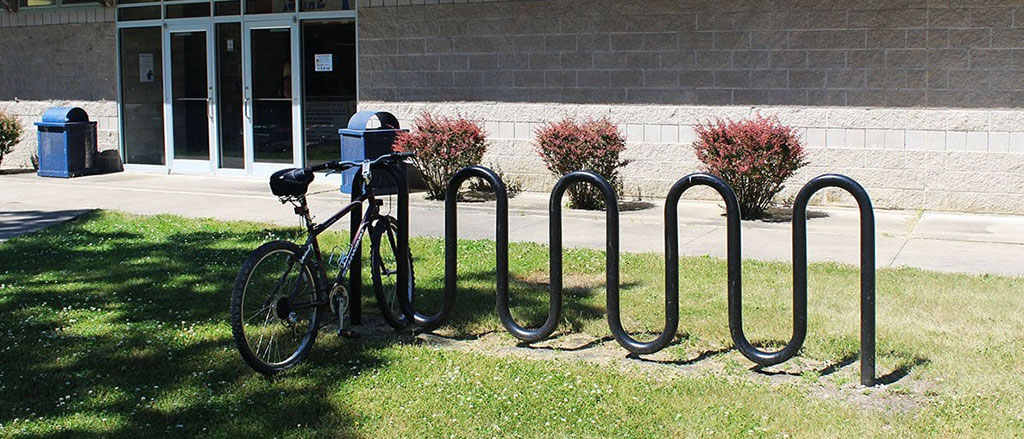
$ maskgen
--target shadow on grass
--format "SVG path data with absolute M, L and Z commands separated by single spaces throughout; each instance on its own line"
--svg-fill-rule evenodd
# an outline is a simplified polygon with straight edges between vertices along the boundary
M 355 435 L 354 420 L 361 416 L 332 401 L 339 385 L 363 370 L 386 367 L 389 359 L 380 350 L 405 339 L 398 337 L 377 337 L 317 344 L 303 363 L 271 380 L 255 373 L 241 361 L 232 341 L 228 313 L 231 288 L 239 267 L 251 251 L 264 242 L 275 239 L 301 240 L 301 232 L 295 229 L 265 228 L 251 224 L 215 223 L 161 216 L 140 219 L 95 211 L 43 233 L 24 236 L 4 243 L 0 255 L 0 317 L 0 329 L 9 342 L 0 346 L 5 359 L 0 384 L 5 395 L 0 401 L 0 425 L 48 437 L 138 437 L 146 435 L 285 436 Z M 494 318 L 493 268 L 463 270 L 455 315 L 448 324 L 457 331 L 479 330 L 479 322 Z M 514 308 L 521 324 L 538 325 L 547 314 L 547 283 L 515 278 L 511 286 Z M 603 318 L 603 309 L 583 303 L 598 293 L 604 284 L 565 288 L 564 316 L 570 327 L 580 327 L 588 320 Z M 427 288 L 417 293 L 426 312 L 443 297 L 440 288 Z M 363 298 L 372 297 L 371 276 L 364 272 Z M 425 279 L 424 285 L 443 286 L 443 273 L 439 279 Z M 364 306 L 368 314 L 377 313 L 371 299 Z M 320 339 L 334 336 L 328 331 L 321 331 Z
M 344 349 L 314 349 L 308 360 L 291 371 L 271 380 L 247 368 L 236 353 L 228 324 L 229 291 L 239 266 L 251 250 L 270 235 L 285 237 L 289 232 L 279 230 L 207 231 L 142 230 L 136 233 L 95 212 L 58 228 L 4 242 L 0 256 L 0 329 L 4 334 L 0 408 L 0 424 L 9 432 L 21 431 L 39 437 L 245 436 L 318 436 L 327 431 L 340 436 L 353 436 L 353 415 L 343 405 L 330 402 L 337 385 L 363 370 L 382 367 L 388 362 L 378 351 L 387 340 L 344 342 Z M 359 368 L 339 367 L 339 363 L 357 364 Z

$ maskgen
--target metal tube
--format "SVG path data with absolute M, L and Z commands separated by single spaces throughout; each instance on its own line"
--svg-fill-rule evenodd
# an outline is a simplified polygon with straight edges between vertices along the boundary
M 446 194 L 445 215 L 445 281 L 446 295 L 454 301 L 457 284 L 457 193 L 460 186 L 471 177 L 483 178 L 491 184 L 496 196 L 496 301 L 495 308 L 501 322 L 508 332 L 521 340 L 529 342 L 537 341 L 547 337 L 551 333 L 545 329 L 550 326 L 552 330 L 557 323 L 560 313 L 559 301 L 550 301 L 547 323 L 539 329 L 526 328 L 518 324 L 511 315 L 509 295 L 508 230 L 508 199 L 506 186 L 497 174 L 485 167 L 475 166 L 462 169 L 450 180 Z
M 858 203 L 860 218 L 861 287 L 860 302 L 861 307 L 860 324 L 861 350 L 860 354 L 861 366 L 861 384 L 865 386 L 873 386 L 875 381 L 875 366 L 876 330 L 875 307 L 876 273 L 875 244 L 875 229 L 872 203 L 865 189 L 850 177 L 834 174 L 825 174 L 813 179 L 802 188 L 794 203 L 793 229 L 794 277 L 794 295 L 801 294 L 804 308 L 802 323 L 806 332 L 807 247 L 806 209 L 811 197 L 818 191 L 827 187 L 838 187 L 850 193 Z
M 674 214 L 679 200 L 684 192 L 694 186 L 708 186 L 715 190 L 722 198 L 726 205 L 727 219 L 727 281 L 728 315 L 731 338 L 737 349 L 750 360 L 762 366 L 776 364 L 786 361 L 797 353 L 805 338 L 806 316 L 805 306 L 800 307 L 800 297 L 806 298 L 806 294 L 800 296 L 794 289 L 794 334 L 787 346 L 776 352 L 768 352 L 760 351 L 749 342 L 744 333 L 742 323 L 742 271 L 741 218 L 738 200 L 732 188 L 718 177 L 704 173 L 693 173 L 677 181 L 670 190 L 666 204 L 666 233 L 677 228 L 676 218 L 669 216 L 669 209 Z M 666 249 L 667 275 L 678 276 L 677 270 L 672 270 L 668 245 Z
M 349 292 L 349 306 L 350 316 L 352 324 L 357 325 L 361 324 L 361 314 L 362 296 L 361 292 L 362 282 L 361 278 L 362 270 L 362 246 L 360 241 L 357 247 L 352 253 L 352 259 L 350 263 Z M 362 205 L 360 201 L 352 206 L 350 220 L 350 244 L 356 244 L 356 235 L 360 227 L 362 216 Z M 357 173 L 353 182 L 351 196 L 354 203 L 360 200 L 363 194 L 363 180 L 361 174 Z
M 550 203 L 551 294 L 561 302 L 562 292 L 562 250 L 561 201 L 565 191 L 574 184 L 586 182 L 595 186 L 602 192 L 606 207 L 606 298 L 607 318 L 610 330 L 618 343 L 633 354 L 646 354 L 659 351 L 669 344 L 674 337 L 678 326 L 678 284 L 673 295 L 671 286 L 667 285 L 665 304 L 666 308 L 665 327 L 659 336 L 651 342 L 642 342 L 630 337 L 621 324 L 619 264 L 620 260 L 619 248 L 619 213 L 616 194 L 610 183 L 598 174 L 590 171 L 580 171 L 568 174 L 560 179 L 553 190 Z M 672 232 L 666 232 L 666 240 L 671 242 Z M 674 259 L 678 264 L 678 255 Z

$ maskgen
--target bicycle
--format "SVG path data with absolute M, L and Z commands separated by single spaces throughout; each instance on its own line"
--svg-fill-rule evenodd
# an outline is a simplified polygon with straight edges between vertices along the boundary
M 394 165 L 414 154 L 408 153 L 395 153 L 360 162 L 333 161 L 312 167 L 281 170 L 271 176 L 270 184 L 272 192 L 284 203 L 291 203 L 305 226 L 307 238 L 303 246 L 283 239 L 265 243 L 251 253 L 243 264 L 235 280 L 231 298 L 230 315 L 233 337 L 243 359 L 255 370 L 266 375 L 271 375 L 296 365 L 305 357 L 314 343 L 318 332 L 329 324 L 338 323 L 338 336 L 347 336 L 349 299 L 345 276 L 350 269 L 355 251 L 360 248 L 365 233 L 369 230 L 372 280 L 377 302 L 387 323 L 397 329 L 407 327 L 410 321 L 403 313 L 397 299 L 398 263 L 406 263 L 408 294 L 411 300 L 414 284 L 411 255 L 397 258 L 397 219 L 379 212 L 384 200 L 376 198 L 372 182 L 373 170 Z M 306 194 L 316 172 L 326 170 L 339 172 L 358 166 L 365 183 L 363 194 L 322 223 L 314 223 L 309 211 Z M 367 207 L 347 251 L 339 251 L 324 262 L 317 237 L 364 202 Z M 339 271 L 333 281 L 328 281 L 327 266 L 338 265 Z

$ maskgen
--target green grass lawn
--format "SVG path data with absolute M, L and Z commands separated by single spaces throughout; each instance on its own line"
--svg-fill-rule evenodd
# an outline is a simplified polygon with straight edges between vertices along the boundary
M 911 269 L 878 271 L 878 371 L 883 387 L 857 388 L 858 316 L 858 268 L 834 264 L 810 265 L 808 338 L 801 356 L 778 368 L 759 372 L 731 348 L 727 324 L 724 261 L 704 257 L 681 260 L 679 341 L 655 358 L 666 365 L 622 366 L 626 352 L 618 349 L 615 361 L 533 360 L 499 355 L 498 351 L 475 353 L 433 348 L 402 334 L 343 341 L 323 333 L 305 363 L 271 380 L 248 370 L 235 351 L 227 319 L 231 282 L 246 254 L 266 240 L 298 237 L 298 230 L 248 223 L 231 223 L 166 216 L 140 217 L 105 211 L 0 245 L 0 437 L 138 437 L 142 436 L 279 437 L 706 437 L 966 436 L 1007 437 L 1024 435 L 1024 278 L 940 274 Z M 791 269 L 787 263 L 744 262 L 745 325 L 752 341 L 773 347 L 789 339 Z M 461 241 L 459 310 L 441 334 L 469 339 L 501 329 L 493 309 L 493 241 Z M 565 255 L 566 303 L 561 333 L 574 332 L 596 339 L 610 335 L 604 319 L 603 252 L 570 249 Z M 656 332 L 662 325 L 664 266 L 660 255 L 628 255 L 622 255 L 623 321 L 632 333 Z M 513 311 L 521 323 L 539 322 L 546 312 L 547 248 L 533 243 L 511 245 Z M 440 294 L 443 282 L 442 241 L 413 238 L 417 286 L 426 305 Z M 346 238 L 340 233 L 326 236 L 325 250 Z M 496 346 L 515 347 L 513 338 L 501 335 Z

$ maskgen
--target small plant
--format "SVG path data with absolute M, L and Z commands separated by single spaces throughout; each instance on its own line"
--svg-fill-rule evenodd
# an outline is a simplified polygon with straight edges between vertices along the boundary
M 427 199 L 443 200 L 449 180 L 456 172 L 465 167 L 479 164 L 487 148 L 487 143 L 484 131 L 477 123 L 463 118 L 435 117 L 423 112 L 415 119 L 416 132 L 400 134 L 394 144 L 396 150 L 416 153 L 414 163 L 422 174 L 427 187 Z
M 514 198 L 523 191 L 522 182 L 518 177 L 508 176 L 499 165 L 490 165 L 489 168 L 493 170 L 505 185 L 508 198 L 510 199 Z M 490 182 L 486 180 L 478 178 L 473 178 L 469 184 L 469 190 L 476 192 L 493 192 Z
M 537 150 L 547 167 L 555 176 L 560 177 L 571 172 L 585 170 L 592 171 L 602 176 L 610 183 L 617 193 L 621 193 L 622 185 L 618 170 L 630 162 L 620 159 L 620 154 L 625 150 L 625 140 L 616 126 L 606 119 L 590 120 L 579 122 L 568 118 L 561 121 L 548 124 L 539 129 L 536 134 Z M 569 188 L 570 207 L 578 209 L 604 209 L 604 199 L 599 189 L 588 184 L 577 184 Z
M 807 164 L 804 150 L 794 129 L 783 125 L 774 117 L 764 117 L 759 115 L 754 120 L 709 122 L 696 127 L 697 141 L 693 144 L 697 157 L 705 166 L 706 171 L 721 178 L 732 187 L 736 194 L 743 219 L 757 219 L 762 217 L 774 198 L 784 187 L 784 182 L 800 168 Z
M 30 157 L 31 164 L 33 168 L 34 172 L 39 170 L 39 157 L 37 153 L 33 152 Z
M 20 122 L 14 117 L 3 112 L 0 112 L 0 163 L 2 163 L 4 157 L 12 151 L 14 147 L 18 144 L 24 131 Z

